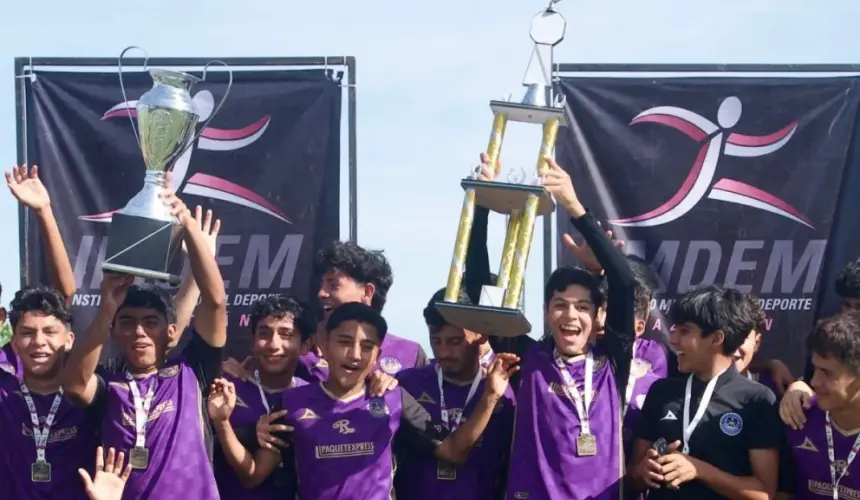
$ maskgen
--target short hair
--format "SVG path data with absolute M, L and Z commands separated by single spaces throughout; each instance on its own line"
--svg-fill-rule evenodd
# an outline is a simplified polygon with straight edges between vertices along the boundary
M 258 323 L 269 316 L 279 319 L 283 318 L 288 314 L 292 314 L 294 329 L 299 331 L 302 341 L 309 339 L 314 333 L 316 329 L 316 313 L 309 305 L 291 296 L 278 295 L 260 298 L 252 304 L 249 321 L 252 335 L 254 337 Z
M 387 333 L 387 322 L 374 308 L 365 304 L 357 302 L 351 302 L 342 304 L 333 310 L 326 323 L 326 333 L 330 333 L 344 323 L 348 321 L 354 321 L 372 326 L 376 329 L 381 344 Z
M 745 294 L 744 296 L 747 302 L 747 306 L 752 319 L 755 330 L 759 334 L 764 333 L 767 329 L 767 316 L 761 304 L 761 300 L 757 296 L 750 294 Z
M 16 292 L 14 297 L 10 305 L 10 321 L 11 325 L 14 329 L 24 314 L 28 312 L 38 312 L 48 316 L 53 316 L 65 323 L 67 327 L 71 327 L 73 318 L 70 310 L 67 305 L 65 297 L 55 288 L 44 286 L 38 286 L 34 287 L 28 287 Z
M 592 273 L 585 269 L 577 267 L 560 267 L 553 272 L 547 281 L 544 288 L 544 307 L 547 308 L 555 293 L 559 292 L 563 292 L 571 286 L 581 286 L 589 291 L 593 303 L 595 308 L 603 306 L 603 294 L 601 291 L 601 280 Z
M 432 333 L 435 333 L 442 329 L 447 323 L 447 322 L 435 306 L 436 302 L 443 302 L 445 296 L 446 288 L 441 288 L 434 293 L 429 300 L 423 311 L 425 322 Z M 465 285 L 461 287 L 456 303 L 460 304 L 475 305 L 474 300 L 470 297 Z M 490 273 L 490 285 L 494 286 L 497 284 L 498 276 Z
M 133 284 L 129 287 L 125 299 L 118 309 L 117 314 L 124 308 L 147 308 L 155 310 L 164 316 L 168 324 L 174 324 L 177 320 L 175 307 L 172 298 L 167 291 L 154 285 L 146 283 L 142 285 Z
M 845 366 L 855 375 L 860 375 L 860 311 L 848 311 L 819 321 L 814 328 L 812 333 L 807 339 L 807 347 L 809 352 L 826 358 L 833 359 Z
M 627 257 L 628 264 L 634 277 L 634 290 L 635 294 L 634 305 L 634 313 L 636 319 L 646 319 L 651 309 L 651 302 L 656 292 L 660 287 L 660 281 L 652 267 L 643 259 L 637 256 L 629 255 Z
M 675 300 L 670 308 L 668 316 L 674 324 L 690 323 L 694 324 L 700 328 L 704 337 L 710 336 L 718 331 L 722 331 L 725 337 L 722 346 L 723 354 L 728 355 L 732 354 L 741 346 L 755 325 L 749 307 L 749 302 L 741 292 L 731 288 L 726 288 L 715 285 L 706 285 L 693 288 L 682 294 Z
M 842 298 L 848 298 L 855 299 L 860 298 L 860 257 L 843 266 L 835 282 L 835 292 Z
M 313 271 L 317 276 L 321 276 L 332 270 L 340 271 L 353 280 L 359 283 L 372 283 L 376 289 L 371 301 L 371 306 L 375 308 L 378 312 L 382 311 L 386 302 L 388 293 L 393 283 L 393 275 L 391 267 L 382 251 L 370 250 L 363 248 L 352 242 L 346 242 L 334 241 L 320 250 L 316 256 Z

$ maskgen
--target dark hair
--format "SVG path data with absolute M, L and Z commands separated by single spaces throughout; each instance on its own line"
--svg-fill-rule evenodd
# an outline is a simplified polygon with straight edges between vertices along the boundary
M 326 332 L 330 333 L 344 323 L 348 321 L 355 321 L 369 325 L 375 328 L 381 344 L 387 333 L 387 323 L 383 317 L 372 307 L 358 302 L 351 302 L 342 304 L 333 310 L 326 323 Z
M 333 269 L 339 271 L 358 283 L 372 283 L 376 289 L 371 300 L 371 306 L 380 312 L 384 307 L 389 290 L 393 283 L 393 276 L 391 266 L 382 251 L 368 250 L 350 242 L 335 241 L 321 249 L 317 254 L 313 270 L 317 276 L 322 276 Z
M 303 342 L 312 336 L 316 329 L 316 313 L 306 304 L 291 296 L 270 296 L 259 299 L 252 304 L 250 315 L 250 325 L 252 336 L 256 334 L 256 328 L 259 322 L 269 316 L 279 319 L 283 318 L 288 314 L 292 314 L 294 329 L 299 331 Z
M 660 282 L 653 268 L 643 259 L 637 256 L 629 255 L 627 257 L 628 264 L 634 277 L 634 289 L 635 293 L 634 306 L 634 310 L 635 318 L 644 320 L 648 318 L 651 308 L 651 302 L 655 293 L 660 287 Z
M 838 296 L 842 298 L 851 298 L 855 299 L 860 298 L 860 257 L 843 266 L 840 272 L 835 283 L 835 290 Z
M 856 375 L 860 375 L 860 311 L 849 311 L 821 320 L 816 325 L 812 333 L 807 339 L 807 345 L 808 351 L 823 357 L 837 360 L 841 364 L 845 366 Z
M 748 299 L 740 292 L 731 288 L 725 288 L 715 285 L 706 285 L 693 288 L 682 294 L 675 300 L 670 308 L 668 316 L 674 324 L 691 323 L 699 327 L 702 331 L 702 335 L 706 337 L 718 331 L 722 331 L 725 337 L 722 345 L 723 353 L 729 355 L 735 352 L 742 344 L 754 326 Z
M 441 288 L 432 295 L 423 311 L 425 322 L 432 333 L 436 333 L 448 323 L 439 312 L 435 305 L 436 302 L 444 301 L 446 288 Z M 465 285 L 462 286 L 458 295 L 456 303 L 475 305 L 474 301 L 469 295 Z M 489 284 L 495 286 L 499 277 L 491 272 Z
M 140 285 L 134 284 L 129 287 L 124 301 L 117 311 L 127 307 L 132 308 L 147 308 L 155 310 L 164 316 L 168 324 L 172 324 L 176 322 L 176 310 L 172 298 L 167 291 L 150 284 L 146 284 Z
M 35 287 L 28 287 L 21 290 L 17 291 L 10 305 L 10 323 L 14 330 L 22 315 L 28 312 L 39 312 L 47 316 L 54 316 L 68 326 L 66 327 L 71 327 L 72 321 L 72 315 L 66 303 L 65 297 L 57 290 L 53 288 L 44 286 L 39 286 Z
M 751 294 L 745 294 L 745 297 L 754 326 L 757 333 L 761 334 L 765 332 L 767 328 L 767 316 L 761 305 L 761 301 L 758 297 Z
M 602 306 L 604 301 L 601 289 L 601 280 L 592 273 L 582 268 L 576 267 L 560 267 L 553 272 L 547 281 L 544 288 L 544 303 L 545 309 L 549 304 L 555 293 L 562 292 L 575 285 L 585 287 L 590 293 L 592 302 L 594 303 L 595 308 Z

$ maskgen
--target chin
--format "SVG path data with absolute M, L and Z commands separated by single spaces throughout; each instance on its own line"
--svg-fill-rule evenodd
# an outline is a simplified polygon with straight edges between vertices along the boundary
M 261 371 L 271 375 L 279 375 L 283 374 L 287 372 L 289 367 L 289 362 L 282 361 L 274 362 L 270 362 L 260 361 L 259 364 Z
M 36 377 L 49 377 L 58 373 L 59 371 L 56 361 L 50 361 L 43 363 L 29 363 L 22 360 L 22 364 L 25 372 Z

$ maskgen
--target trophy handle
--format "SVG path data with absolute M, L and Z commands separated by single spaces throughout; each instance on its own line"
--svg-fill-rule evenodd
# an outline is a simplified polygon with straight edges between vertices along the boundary
M 207 69 L 214 64 L 218 64 L 227 68 L 229 80 L 227 88 L 222 98 L 203 125 L 186 147 L 177 157 L 181 156 L 189 148 L 198 140 L 200 136 L 221 109 L 229 94 L 233 84 L 233 75 L 232 70 L 227 64 L 222 61 L 215 60 L 210 62 L 205 65 L 203 70 L 202 81 L 206 82 Z
M 136 49 L 144 53 L 145 57 L 144 62 L 144 71 L 147 69 L 149 56 L 145 50 L 137 46 L 129 46 L 122 51 L 118 59 L 118 72 L 119 82 L 124 102 L 129 113 L 128 115 L 135 137 L 140 149 L 142 149 L 138 132 L 135 121 L 130 112 L 131 110 L 124 85 L 122 63 L 123 58 L 128 51 Z

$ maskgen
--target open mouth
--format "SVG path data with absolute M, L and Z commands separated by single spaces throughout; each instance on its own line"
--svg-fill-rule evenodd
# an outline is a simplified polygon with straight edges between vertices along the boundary
M 151 346 L 150 344 L 141 342 L 135 342 L 132 346 L 132 350 L 136 352 L 142 352 L 150 348 Z
M 562 325 L 560 328 L 561 333 L 566 337 L 571 336 L 576 336 L 581 335 L 582 331 L 580 327 L 575 325 Z
M 280 362 L 286 358 L 286 356 L 280 355 L 266 355 L 262 356 L 262 361 L 269 363 L 276 363 Z
M 355 374 L 359 372 L 360 368 L 359 364 L 355 363 L 356 364 L 342 364 L 341 366 L 345 373 L 349 375 Z
M 51 356 L 50 353 L 33 353 L 29 355 L 31 359 L 37 362 L 44 362 L 48 360 Z

